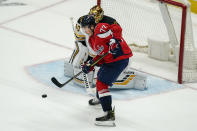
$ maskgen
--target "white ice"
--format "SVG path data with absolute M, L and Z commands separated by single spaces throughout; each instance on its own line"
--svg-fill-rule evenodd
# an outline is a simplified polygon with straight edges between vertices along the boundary
M 26 72 L 25 68 L 32 65 L 60 59 L 70 56 L 74 47 L 74 38 L 72 30 L 72 26 L 69 18 L 72 17 L 76 18 L 87 13 L 92 5 L 96 4 L 96 1 L 85 0 L 81 1 L 77 0 L 44 0 L 40 1 L 32 0 L 20 0 L 14 1 L 8 0 L 6 1 L 1 1 L 0 6 L 0 78 L 0 130 L 5 131 L 89 131 L 112 130 L 117 131 L 121 130 L 128 131 L 196 131 L 197 113 L 197 83 L 185 84 L 185 88 L 178 90 L 142 98 L 129 100 L 114 100 L 113 103 L 116 107 L 116 127 L 112 128 L 102 127 L 95 126 L 93 122 L 95 116 L 102 112 L 98 109 L 95 109 L 88 106 L 87 101 L 91 98 L 88 96 L 80 95 L 64 91 L 60 89 L 47 86 L 40 83 L 34 79 Z M 157 68 L 152 69 L 144 65 L 143 71 L 151 70 L 152 74 L 157 74 Z M 2 6 L 6 3 L 25 3 L 26 5 L 22 6 L 18 5 Z M 49 96 L 43 100 L 40 96 L 45 93 Z M 136 54 L 136 59 L 143 59 L 143 56 Z M 137 68 L 140 63 L 134 62 L 133 66 Z

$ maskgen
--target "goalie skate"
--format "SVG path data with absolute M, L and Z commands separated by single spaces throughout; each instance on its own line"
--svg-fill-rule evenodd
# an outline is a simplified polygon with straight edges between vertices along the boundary
M 104 116 L 96 118 L 95 121 L 95 125 L 100 126 L 104 126 L 115 127 L 116 126 L 115 123 L 115 119 L 114 108 L 113 110 L 105 112 Z
M 89 100 L 89 105 L 92 106 L 99 105 L 100 104 L 100 100 L 99 99 L 95 97 L 95 98 Z

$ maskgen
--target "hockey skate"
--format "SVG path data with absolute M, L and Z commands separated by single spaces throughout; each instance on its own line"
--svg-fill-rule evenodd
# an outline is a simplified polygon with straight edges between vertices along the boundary
M 96 97 L 94 98 L 89 100 L 89 105 L 93 106 L 98 105 L 100 104 L 100 100 Z
M 109 111 L 108 111 L 104 113 L 104 116 L 96 118 L 95 121 L 95 125 L 100 126 L 108 126 L 112 127 L 116 126 L 114 122 L 115 120 L 115 116 L 114 109 Z

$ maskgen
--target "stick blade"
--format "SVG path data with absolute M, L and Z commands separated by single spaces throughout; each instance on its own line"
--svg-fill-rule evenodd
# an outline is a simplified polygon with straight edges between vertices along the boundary
M 61 88 L 62 86 L 63 88 L 63 84 L 59 83 L 59 81 L 54 77 L 52 77 L 51 80 L 55 85 Z

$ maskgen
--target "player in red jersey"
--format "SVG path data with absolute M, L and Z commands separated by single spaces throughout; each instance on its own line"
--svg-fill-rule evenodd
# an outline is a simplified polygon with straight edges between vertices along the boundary
M 91 59 L 95 56 L 94 51 L 88 46 L 90 46 L 87 40 L 85 40 L 89 38 L 82 32 L 80 24 L 81 24 L 81 20 L 84 19 L 82 18 L 88 15 L 83 15 L 76 21 L 78 22 L 74 22 L 72 21 L 73 25 L 73 27 L 75 38 L 75 45 L 76 45 L 72 55 L 71 56 L 69 61 L 68 63 L 66 59 L 64 71 L 65 71 L 65 76 L 67 76 L 71 77 L 75 74 L 78 73 L 77 69 L 80 69 L 82 63 Z M 104 11 L 103 10 L 100 6 L 96 5 L 91 8 L 88 14 L 89 15 L 93 15 L 95 19 L 96 23 L 107 23 L 111 25 L 112 24 L 118 24 L 116 20 L 113 18 L 109 16 L 104 15 Z M 75 23 L 75 27 L 74 24 L 74 23 Z M 88 75 L 90 75 L 89 73 Z
M 98 92 L 98 95 L 100 103 L 104 112 L 104 115 L 95 119 L 95 124 L 100 125 L 109 125 L 113 126 L 114 124 L 115 118 L 114 109 L 112 109 L 112 98 L 109 89 L 108 89 L 121 73 L 127 66 L 129 62 L 129 58 L 133 55 L 131 50 L 125 41 L 122 36 L 122 29 L 118 24 L 114 24 L 100 23 L 96 24 L 95 19 L 92 15 L 87 15 L 82 19 L 81 26 L 85 33 L 89 35 L 89 42 L 91 47 L 97 55 L 90 62 L 89 60 L 90 65 L 92 63 L 102 56 L 107 53 L 110 53 L 102 59 L 99 63 L 100 68 L 97 74 L 96 88 Z M 84 65 L 82 69 L 84 73 L 88 73 L 93 69 L 86 65 L 88 64 Z

